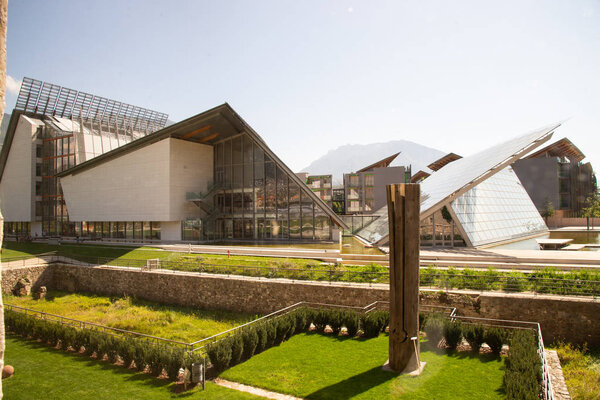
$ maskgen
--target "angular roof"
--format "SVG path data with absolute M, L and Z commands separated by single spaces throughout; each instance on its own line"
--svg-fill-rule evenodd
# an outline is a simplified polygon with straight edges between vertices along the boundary
M 542 157 L 565 157 L 576 162 L 580 162 L 586 157 L 568 138 L 563 138 L 525 157 L 525 159 L 537 158 Z
M 411 183 L 418 183 L 424 179 L 430 176 L 431 174 L 422 170 L 419 170 L 418 172 L 414 174 L 411 178 Z
M 266 154 L 283 170 L 288 174 L 289 178 L 298 184 L 301 189 L 314 201 L 321 205 L 324 212 L 340 227 L 348 229 L 347 225 L 294 173 L 290 170 L 266 144 L 262 138 L 237 114 L 229 104 L 225 103 L 182 121 L 166 127 L 160 130 L 121 146 L 111 151 L 102 154 L 62 172 L 56 175 L 60 177 L 74 175 L 152 144 L 168 138 L 173 138 L 203 144 L 213 145 L 217 142 L 229 137 L 238 135 L 244 132 L 250 135 Z
M 384 168 L 389 166 L 392 162 L 400 153 L 400 152 L 397 153 L 392 155 L 374 163 L 363 168 L 357 171 L 357 173 L 362 172 L 366 172 L 371 170 L 375 168 Z
M 448 154 L 440 158 L 427 166 L 429 168 L 434 171 L 438 171 L 440 169 L 451 162 L 455 161 L 462 158 L 463 157 L 454 153 L 448 153 Z
M 447 165 L 431 175 L 421 185 L 421 209 L 420 214 L 421 220 L 428 217 L 484 181 L 502 170 L 517 160 L 541 145 L 550 139 L 555 129 L 559 127 L 561 123 L 556 123 L 527 133 L 491 147 L 468 157 L 462 158 Z M 376 212 L 381 216 L 376 224 L 370 223 L 357 234 L 372 243 L 382 243 L 386 241 L 389 235 L 387 207 L 384 207 Z

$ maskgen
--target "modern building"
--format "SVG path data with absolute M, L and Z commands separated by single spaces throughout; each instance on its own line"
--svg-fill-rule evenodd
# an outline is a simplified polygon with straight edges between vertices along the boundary
M 297 173 L 296 175 L 302 180 L 303 180 L 310 189 L 326 204 L 332 209 L 332 185 L 333 179 L 332 175 L 310 175 L 307 173 Z
M 0 155 L 0 202 L 5 220 L 5 231 L 8 235 L 35 236 L 62 236 L 144 241 L 196 241 L 219 240 L 252 241 L 340 241 L 340 228 L 346 228 L 344 222 L 275 155 L 262 139 L 227 103 L 167 127 L 167 115 L 31 79 L 25 78 L 10 122 L 5 144 Z
M 590 163 L 582 163 L 585 156 L 569 139 L 563 138 L 515 162 L 512 167 L 522 183 L 538 210 L 543 210 L 547 202 L 552 203 L 557 215 L 563 217 L 579 217 L 585 205 L 585 201 L 589 195 L 595 192 L 597 186 L 596 177 Z
M 465 158 L 450 157 L 444 165 L 421 182 L 421 244 L 436 246 L 462 246 L 475 247 L 488 246 L 533 237 L 547 233 L 547 227 L 516 174 L 510 165 L 549 140 L 560 124 L 555 124 L 517 137 Z M 389 239 L 387 206 L 376 211 L 377 219 L 358 232 L 359 236 L 371 243 L 385 247 Z
M 389 167 L 392 162 L 400 153 L 397 153 L 361 169 L 353 173 L 344 174 L 344 189 L 345 215 L 358 214 L 370 214 L 387 204 L 386 185 L 398 183 L 410 182 L 410 169 L 403 166 Z

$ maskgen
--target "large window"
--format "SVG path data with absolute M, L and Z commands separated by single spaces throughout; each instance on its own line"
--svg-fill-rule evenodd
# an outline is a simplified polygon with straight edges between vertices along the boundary
M 215 165 L 214 170 L 218 190 L 216 196 L 216 215 L 214 232 L 217 239 L 263 239 L 326 240 L 330 239 L 331 220 L 310 193 L 308 188 L 297 184 L 294 179 L 289 177 L 287 172 L 268 156 L 258 143 L 255 143 L 249 135 L 244 134 L 216 144 L 214 148 Z

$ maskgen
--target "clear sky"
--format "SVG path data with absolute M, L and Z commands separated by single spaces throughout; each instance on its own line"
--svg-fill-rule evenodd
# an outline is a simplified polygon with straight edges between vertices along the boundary
M 551 1 L 266 1 L 109 1 L 38 1 L 10 0 L 8 16 L 7 61 L 8 87 L 7 112 L 13 109 L 20 79 L 27 76 L 167 113 L 176 122 L 227 101 L 292 169 L 299 170 L 334 147 L 349 143 L 368 143 L 404 139 L 465 156 L 534 128 L 569 118 L 554 138 L 568 136 L 600 171 L 600 0 Z

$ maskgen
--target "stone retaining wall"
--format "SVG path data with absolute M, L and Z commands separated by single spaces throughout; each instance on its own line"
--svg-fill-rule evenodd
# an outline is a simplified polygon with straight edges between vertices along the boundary
M 387 301 L 389 297 L 388 285 L 375 285 L 357 284 L 349 285 L 332 283 L 239 277 L 229 277 L 207 274 L 165 271 L 144 272 L 134 268 L 110 267 L 87 267 L 59 264 L 55 264 L 47 268 L 43 267 L 4 271 L 3 292 L 10 291 L 20 274 L 28 276 L 36 286 L 44 285 L 57 290 L 90 292 L 107 295 L 127 295 L 156 302 L 212 309 L 221 309 L 253 313 L 268 313 L 300 301 L 347 305 L 362 307 L 375 301 Z M 538 321 L 541 325 L 545 341 L 549 343 L 559 339 L 567 339 L 571 342 L 600 345 L 600 299 L 564 297 L 560 296 L 458 291 L 446 292 L 422 290 L 420 303 L 430 305 L 444 305 L 456 307 L 460 315 L 512 320 Z
M 2 269 L 2 294 L 11 294 L 17 282 L 21 278 L 28 278 L 32 283 L 32 288 L 36 289 L 41 286 L 45 286 L 52 287 L 52 276 L 53 268 L 49 267 L 45 264 L 31 265 L 7 268 L 3 262 Z

